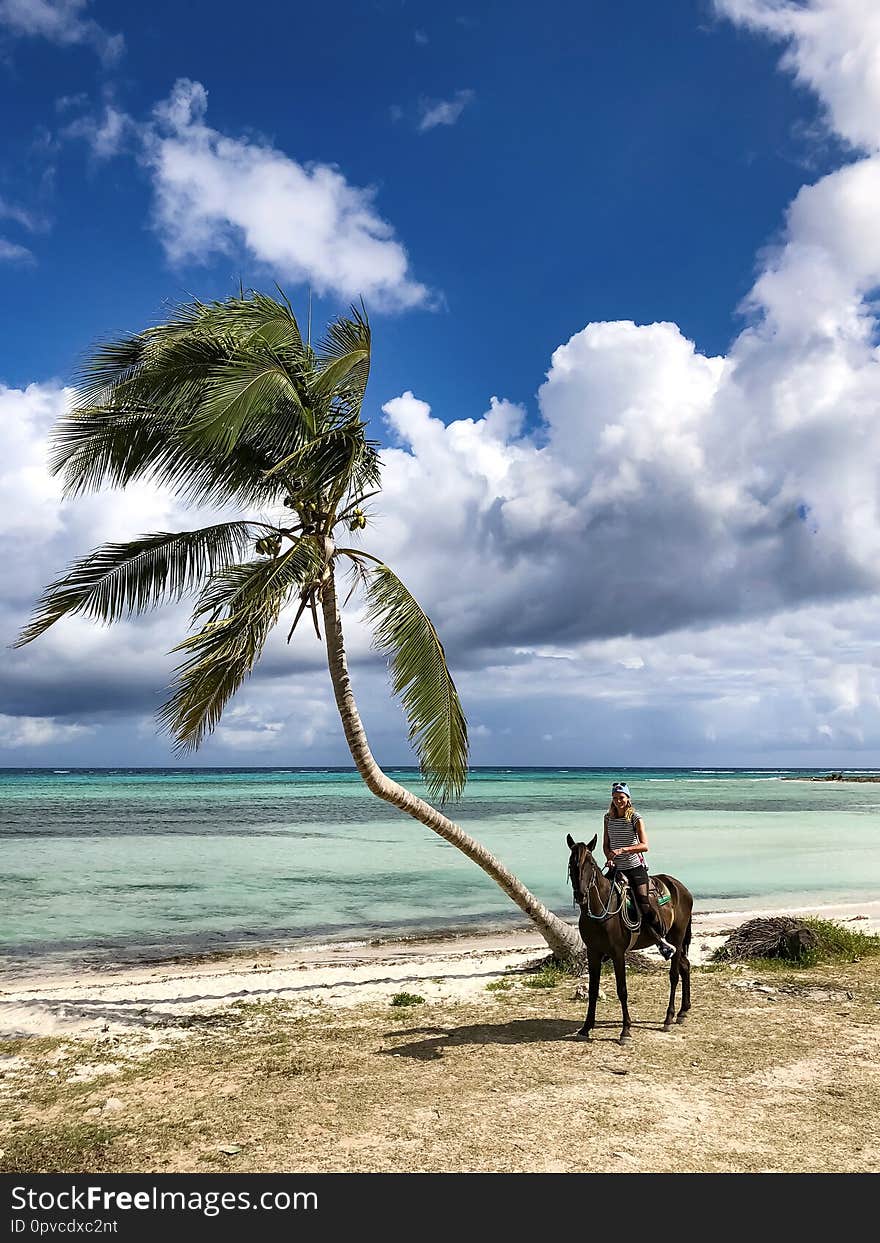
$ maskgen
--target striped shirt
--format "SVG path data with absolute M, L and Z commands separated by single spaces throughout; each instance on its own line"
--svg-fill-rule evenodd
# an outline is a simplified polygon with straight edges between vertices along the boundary
M 612 817 L 609 813 L 605 818 L 605 825 L 607 829 L 609 845 L 612 850 L 636 844 L 639 840 L 636 827 L 641 821 L 640 815 L 635 811 L 631 820 L 624 817 Z M 613 860 L 614 866 L 622 870 L 629 870 L 638 866 L 644 866 L 644 856 L 639 852 L 627 852 Z

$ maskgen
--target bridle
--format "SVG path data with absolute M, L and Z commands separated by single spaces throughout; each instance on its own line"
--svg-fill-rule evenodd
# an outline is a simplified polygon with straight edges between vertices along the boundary
M 589 918 L 598 921 L 605 921 L 620 913 L 625 903 L 625 895 L 618 890 L 618 906 L 612 909 L 615 898 L 616 886 L 611 882 L 607 901 L 603 904 L 597 881 L 598 868 L 590 853 L 583 844 L 577 844 L 575 848 L 578 852 L 577 860 L 573 850 L 569 864 L 569 880 L 572 885 L 574 901 Z M 583 863 L 588 856 L 592 867 L 585 895 L 580 883 Z M 593 911 L 591 897 L 592 892 L 596 895 L 597 905 L 602 908 L 598 914 Z

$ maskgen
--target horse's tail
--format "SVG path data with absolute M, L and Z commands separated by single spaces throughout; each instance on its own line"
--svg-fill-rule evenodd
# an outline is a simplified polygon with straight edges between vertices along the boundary
M 691 941 L 692 933 L 692 916 L 689 916 L 689 918 L 682 945 L 683 954 L 687 957 Z

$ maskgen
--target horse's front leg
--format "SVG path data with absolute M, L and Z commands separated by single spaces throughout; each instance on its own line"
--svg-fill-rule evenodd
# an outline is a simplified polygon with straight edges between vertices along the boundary
M 588 1006 L 585 1021 L 582 1027 L 576 1034 L 577 1039 L 590 1040 L 590 1034 L 595 1025 L 595 1016 L 600 984 L 602 957 L 601 953 L 588 949 Z
M 631 1022 L 627 1002 L 627 990 L 624 952 L 621 948 L 612 953 L 617 987 L 617 994 L 622 1008 L 622 1029 L 620 1037 L 620 1044 L 624 1043 L 631 1038 Z

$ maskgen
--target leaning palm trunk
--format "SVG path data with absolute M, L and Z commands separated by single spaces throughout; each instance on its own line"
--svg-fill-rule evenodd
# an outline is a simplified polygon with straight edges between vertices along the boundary
M 371 792 L 417 820 L 456 847 L 486 872 L 535 924 L 555 957 L 562 962 L 575 963 L 583 957 L 583 947 L 577 931 L 547 908 L 501 863 L 475 839 L 429 804 L 386 776 L 373 757 L 355 700 L 348 671 L 340 613 L 331 562 L 322 587 L 322 604 L 329 666 L 336 702 L 349 748 L 356 767 Z

